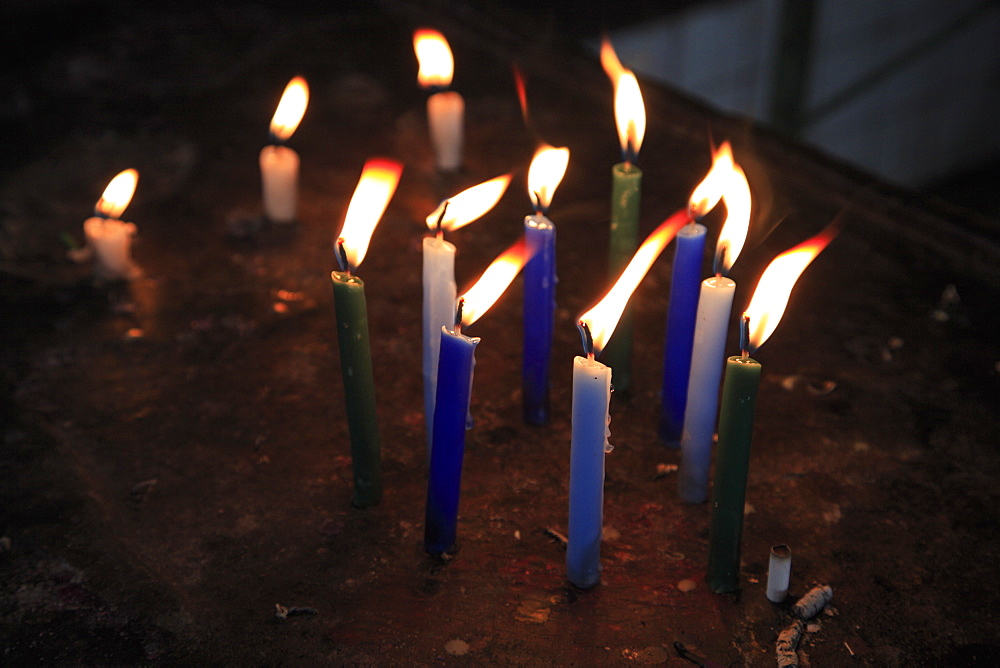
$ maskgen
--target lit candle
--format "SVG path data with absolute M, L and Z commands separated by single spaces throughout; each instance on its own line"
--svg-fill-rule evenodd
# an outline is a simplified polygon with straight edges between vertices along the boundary
M 746 488 L 756 400 L 762 366 L 749 356 L 771 335 L 781 318 L 794 283 L 809 264 L 828 244 L 838 232 L 836 221 L 814 237 L 776 257 L 762 274 L 749 305 L 741 320 L 741 355 L 727 358 L 719 425 L 718 453 L 713 483 L 707 578 L 710 589 L 718 594 L 739 590 L 739 569 Z
M 727 217 L 720 234 L 715 256 L 715 276 L 703 281 L 700 288 L 692 346 L 692 353 L 681 444 L 681 461 L 678 473 L 678 489 L 681 500 L 687 503 L 702 503 L 708 498 L 708 484 L 713 436 L 718 405 L 718 394 L 724 358 L 724 350 L 736 283 L 725 276 L 743 248 L 748 228 L 751 208 L 750 191 L 743 170 L 735 163 L 728 143 L 724 143 L 714 154 L 712 169 L 691 195 L 689 211 L 695 218 L 700 218 L 721 200 L 725 200 Z
M 522 238 L 494 260 L 477 282 L 459 298 L 459 306 L 452 330 L 446 327 L 442 330 L 433 436 L 434 440 L 430 456 L 425 521 L 424 547 L 429 554 L 438 555 L 456 551 L 457 520 L 466 429 L 471 426 L 468 419 L 472 388 L 475 350 L 481 339 L 466 337 L 460 330 L 473 324 L 495 303 L 521 270 L 527 258 L 526 243 Z
M 308 104 L 309 92 L 305 79 L 296 76 L 287 84 L 270 124 L 270 144 L 260 151 L 259 161 L 262 180 L 263 203 L 265 216 L 272 221 L 282 223 L 292 222 L 296 218 L 298 186 L 299 156 L 294 150 L 284 145 L 299 125 Z
M 621 65 L 609 41 L 605 39 L 602 46 L 601 59 L 605 70 L 614 85 L 615 97 L 615 115 L 623 161 L 613 166 L 609 256 L 609 276 L 617 276 L 630 260 L 638 244 L 638 229 L 640 208 L 642 171 L 635 164 L 644 136 L 646 121 L 643 99 L 634 74 Z M 614 385 L 619 392 L 628 389 L 630 382 L 632 343 L 632 325 L 630 311 L 626 311 L 616 329 L 617 335 L 609 344 L 605 356 L 614 373 Z
M 119 219 L 131 201 L 137 184 L 138 172 L 134 169 L 126 169 L 114 177 L 106 188 L 95 206 L 95 215 L 85 220 L 83 225 L 87 246 L 91 249 L 95 262 L 94 266 L 96 277 L 105 280 L 129 279 L 136 276 L 139 272 L 131 257 L 131 241 L 136 232 L 134 223 L 124 222 Z
M 542 425 L 548 423 L 548 414 L 550 357 L 553 334 L 556 282 L 556 228 L 546 215 L 551 200 L 566 171 L 570 154 L 568 149 L 545 146 L 537 151 L 528 171 L 528 190 L 536 212 L 524 220 L 525 237 L 530 258 L 524 270 L 523 339 L 523 418 L 527 424 Z
M 456 171 L 462 164 L 464 109 L 464 100 L 460 94 L 446 89 L 451 85 L 454 69 L 454 61 L 448 42 L 440 32 L 421 28 L 415 32 L 413 37 L 414 47 L 419 66 L 418 81 L 423 88 L 433 91 L 427 102 L 428 124 L 437 167 L 443 171 Z
M 372 233 L 382 216 L 394 192 L 402 170 L 402 164 L 386 160 L 369 160 L 366 164 L 345 216 L 345 221 L 337 242 L 337 259 L 341 269 L 331 273 L 348 425 L 350 437 L 354 488 L 352 504 L 360 509 L 378 504 L 382 494 L 380 447 L 366 306 L 363 281 L 354 273 L 366 255 Z
M 594 359 L 601 353 L 619 321 L 629 298 L 664 248 L 687 220 L 686 215 L 679 213 L 666 220 L 643 242 L 613 287 L 600 302 L 580 317 L 579 321 L 586 357 L 574 357 L 570 470 L 569 523 L 567 553 L 567 578 L 578 588 L 594 587 L 600 579 L 600 551 L 603 511 L 604 457 L 609 450 L 610 422 L 609 408 L 612 369 Z
M 434 212 L 427 216 L 426 224 L 435 233 L 423 239 L 423 363 L 425 416 L 428 456 L 433 442 L 433 421 L 436 392 L 436 384 L 442 327 L 448 328 L 454 324 L 454 315 L 456 292 L 454 265 L 456 247 L 444 239 L 444 231 L 457 229 L 478 219 L 495 206 L 510 183 L 511 175 L 507 174 L 493 179 L 468 189 L 443 202 Z

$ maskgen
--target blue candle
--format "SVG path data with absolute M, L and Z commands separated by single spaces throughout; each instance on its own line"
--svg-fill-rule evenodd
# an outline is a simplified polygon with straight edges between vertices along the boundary
M 424 545 L 427 552 L 436 555 L 451 551 L 455 545 L 457 530 L 457 519 L 468 410 L 471 394 L 475 349 L 481 339 L 464 336 L 459 331 L 442 328 L 436 401 L 433 426 L 433 445 L 431 451 L 426 508 Z
M 678 447 L 681 439 L 687 395 L 693 340 L 706 235 L 706 227 L 697 223 L 689 223 L 678 234 L 672 276 L 667 317 L 661 414 L 659 435 L 663 442 L 672 447 Z
M 549 414 L 549 372 L 554 320 L 556 276 L 555 227 L 549 219 L 540 213 L 525 218 L 524 225 L 527 248 L 530 258 L 524 268 L 523 343 L 523 416 L 526 423 L 534 425 L 547 425 Z

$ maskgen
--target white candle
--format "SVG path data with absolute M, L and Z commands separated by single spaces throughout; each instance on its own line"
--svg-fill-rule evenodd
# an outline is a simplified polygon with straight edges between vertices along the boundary
M 297 128 L 308 104 L 309 94 L 307 83 L 300 77 L 295 77 L 287 84 L 271 122 L 270 132 L 273 143 L 262 150 L 259 157 L 262 185 L 262 197 L 265 216 L 273 222 L 284 223 L 294 222 L 297 216 L 299 157 L 296 152 L 283 144 Z
M 454 325 L 457 291 L 454 273 L 456 247 L 437 235 L 423 238 L 423 365 L 425 412 L 428 457 L 432 448 L 434 412 L 437 387 L 437 374 L 442 326 L 450 330 Z
M 735 287 L 735 281 L 724 277 L 713 277 L 704 280 L 701 285 L 694 334 L 687 400 L 681 444 L 681 461 L 678 473 L 678 490 L 681 500 L 687 503 L 702 503 L 708 498 L 708 482 L 712 446 L 718 403 L 718 395 L 724 361 L 724 352 Z
M 448 42 L 440 32 L 433 30 L 421 29 L 414 32 L 414 48 L 419 64 L 418 81 L 420 85 L 435 92 L 427 100 L 427 111 L 429 131 L 437 167 L 443 171 L 454 171 L 461 167 L 464 129 L 464 100 L 460 94 L 446 89 L 450 86 L 454 71 L 454 60 Z
M 791 550 L 786 544 L 771 547 L 766 594 L 769 601 L 776 603 L 782 603 L 787 596 L 789 585 L 791 566 Z
M 581 589 L 596 586 L 600 578 L 600 551 L 602 532 L 605 452 L 609 449 L 610 424 L 609 405 L 611 394 L 611 368 L 591 358 L 578 356 L 574 358 L 573 371 L 572 422 L 569 503 L 569 525 L 567 551 L 567 575 L 570 582 Z
M 138 272 L 138 268 L 133 263 L 130 250 L 132 239 L 136 232 L 135 224 L 115 219 L 96 217 L 87 218 L 83 225 L 87 244 L 92 250 L 95 263 L 95 272 L 98 277 L 107 280 L 126 279 L 134 277 Z

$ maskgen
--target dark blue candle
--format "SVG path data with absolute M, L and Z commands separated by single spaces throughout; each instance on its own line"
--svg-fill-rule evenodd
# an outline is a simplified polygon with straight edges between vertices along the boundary
M 431 450 L 426 508 L 424 545 L 427 552 L 436 555 L 451 551 L 455 545 L 457 529 L 457 519 L 468 410 L 472 385 L 475 349 L 481 339 L 464 336 L 458 331 L 442 328 L 433 430 L 433 444 Z
M 525 217 L 524 228 L 529 259 L 524 269 L 523 334 L 523 416 L 526 423 L 536 425 L 547 425 L 549 413 L 549 372 L 554 320 L 556 276 L 555 226 L 542 214 Z
M 707 229 L 701 224 L 691 223 L 682 228 L 676 238 L 677 243 L 673 267 L 666 326 L 662 403 L 659 434 L 661 441 L 672 447 L 679 447 L 686 404 L 695 324 L 702 271 L 702 266 Z

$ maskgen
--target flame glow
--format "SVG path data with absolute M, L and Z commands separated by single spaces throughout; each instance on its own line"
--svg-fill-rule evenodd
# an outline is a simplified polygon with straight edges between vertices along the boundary
M 452 81 L 454 69 L 454 60 L 448 42 L 439 31 L 428 29 L 420 29 L 414 32 L 413 41 L 415 53 L 419 64 L 418 81 L 422 87 L 448 87 Z
M 441 203 L 426 219 L 426 223 L 432 231 L 436 229 L 443 210 L 445 210 L 445 215 L 441 222 L 441 228 L 448 231 L 457 229 L 477 220 L 493 208 L 505 192 L 511 180 L 511 174 L 506 174 L 469 188 Z
M 529 195 L 536 208 L 543 213 L 547 211 L 555 191 L 561 182 L 567 169 L 570 153 L 568 148 L 556 148 L 546 145 L 537 150 L 530 165 L 527 179 Z
M 477 320 L 496 302 L 520 271 L 529 258 L 526 242 L 522 237 L 494 260 L 478 280 L 459 298 L 464 300 L 462 319 L 462 326 L 470 326 Z
M 397 186 L 403 167 L 401 163 L 384 159 L 371 159 L 365 164 L 358 184 L 346 212 L 344 224 L 339 236 L 343 243 L 348 262 L 348 268 L 352 271 L 360 265 L 366 255 L 372 233 L 382 216 Z
M 96 212 L 105 217 L 113 219 L 120 218 L 130 202 L 136 189 L 138 178 L 138 172 L 134 169 L 126 169 L 115 176 L 109 183 L 95 206 Z
M 713 165 L 701 183 L 696 186 L 689 199 L 688 211 L 692 219 L 699 219 L 715 207 L 720 200 L 724 200 L 728 212 L 717 243 L 717 260 L 716 272 L 726 275 L 739 255 L 745 243 L 749 225 L 751 210 L 751 194 L 745 174 L 740 166 L 735 163 L 730 143 L 725 141 L 713 154 Z
M 793 287 L 797 279 L 816 256 L 829 244 L 839 231 L 839 221 L 834 221 L 817 235 L 775 257 L 762 274 L 745 313 L 749 318 L 750 335 L 749 339 L 749 352 L 755 351 L 773 333 L 783 314 Z
M 686 213 L 682 211 L 674 214 L 662 223 L 642 243 L 620 277 L 605 297 L 578 319 L 582 322 L 586 322 L 589 327 L 593 338 L 595 356 L 599 356 L 614 331 L 630 297 L 662 251 L 678 232 L 688 221 Z
M 602 67 L 613 84 L 617 87 L 618 81 L 622 74 L 628 71 L 622 65 L 611 43 L 609 38 L 605 35 L 602 40 L 602 44 L 600 54 L 600 59 Z
M 294 77 L 286 86 L 275 112 L 270 125 L 270 133 L 283 142 L 287 140 L 297 128 L 307 108 L 309 99 L 309 90 L 306 81 L 301 77 Z

